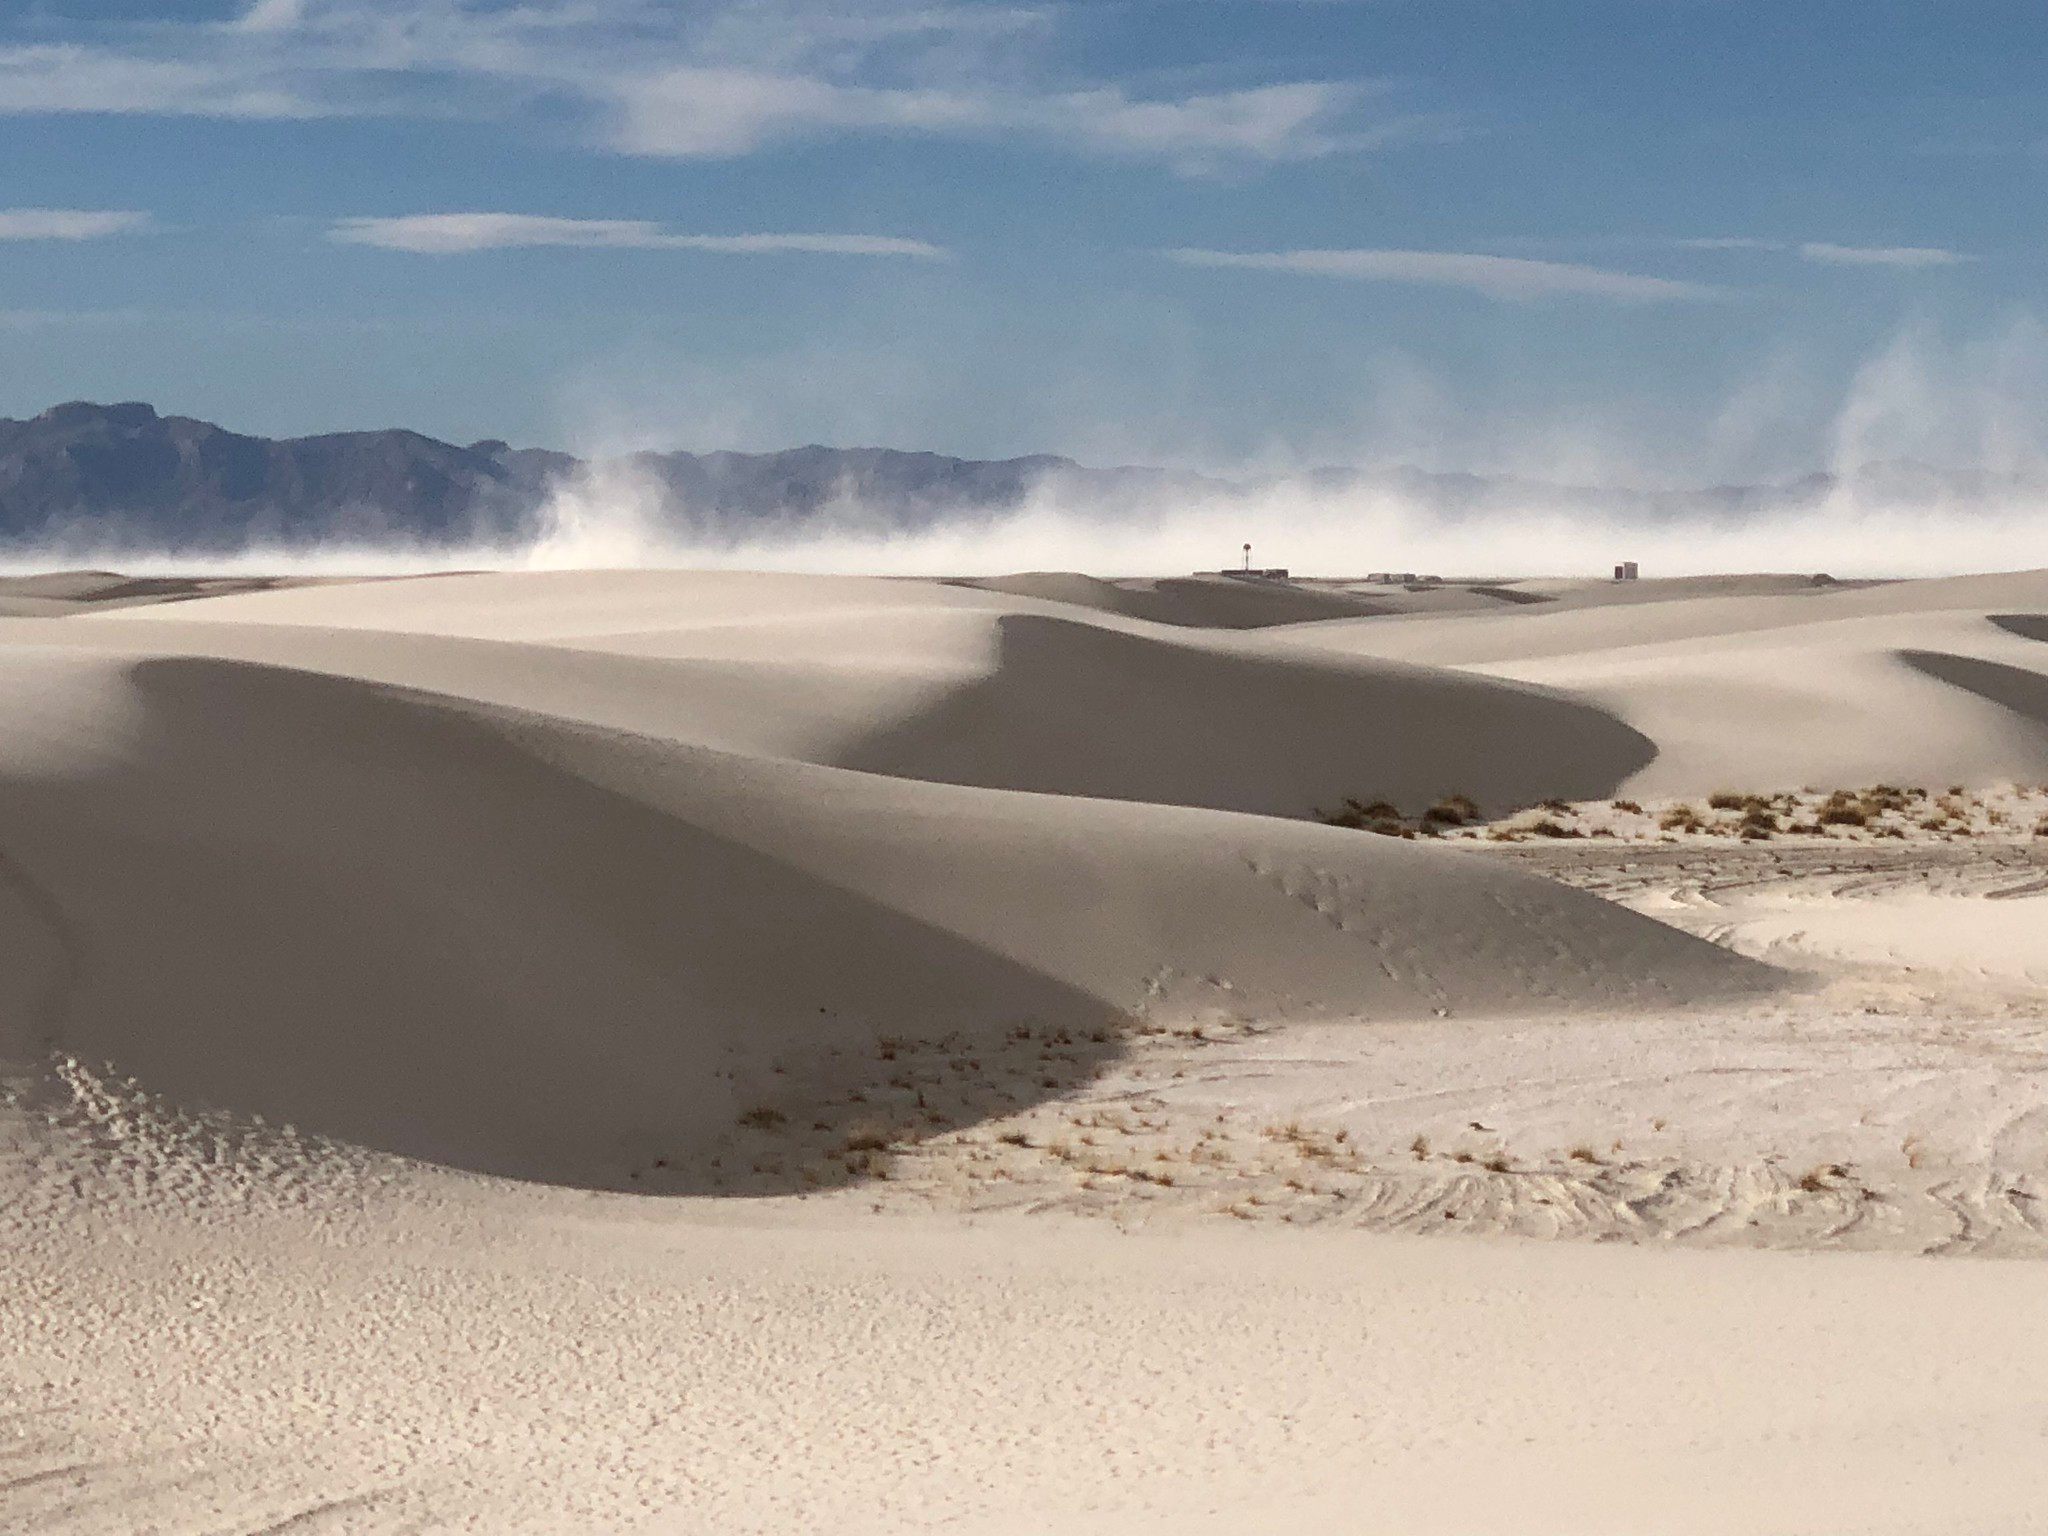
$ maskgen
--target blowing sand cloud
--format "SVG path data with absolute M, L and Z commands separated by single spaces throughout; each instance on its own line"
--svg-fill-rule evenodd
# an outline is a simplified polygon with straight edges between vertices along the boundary
M 452 254 L 512 248 L 563 247 L 702 251 L 729 254 L 799 253 L 944 259 L 946 249 L 917 239 L 845 233 L 780 233 L 729 235 L 680 234 L 668 231 L 654 221 L 566 218 L 491 212 L 464 212 L 386 217 L 354 217 L 337 220 L 329 234 L 335 241 L 417 253 Z
M 1432 285 L 1466 289 L 1496 300 L 1526 300 L 1568 296 L 1598 297 L 1624 302 L 1706 299 L 1722 292 L 1712 286 L 1579 264 L 1471 253 L 1411 250 L 1343 249 L 1238 252 L 1182 247 L 1164 252 L 1168 259 L 1186 266 L 1267 270 L 1358 281 Z

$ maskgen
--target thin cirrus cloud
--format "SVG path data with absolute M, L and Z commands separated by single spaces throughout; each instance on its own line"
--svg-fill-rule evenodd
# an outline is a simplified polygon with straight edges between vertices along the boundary
M 731 158 L 794 143 L 879 135 L 1027 143 L 1100 158 L 1156 163 L 1189 175 L 1460 136 L 1464 128 L 1451 114 L 1400 109 L 1389 86 L 1366 79 L 1284 80 L 1225 90 L 1161 90 L 1145 82 L 1070 77 L 1049 66 L 1040 45 L 1068 22 L 1065 8 L 950 3 L 946 0 L 701 0 L 685 9 L 657 0 L 532 0 L 512 6 L 405 0 L 254 0 L 231 22 L 167 21 L 79 29 L 51 40 L 52 23 L 11 44 L 0 21 L 0 112 L 192 115 L 245 119 L 375 115 L 447 117 L 554 125 L 566 111 L 587 143 L 618 154 L 679 159 Z
M 461 254 L 493 250 L 551 247 L 699 251 L 727 254 L 795 253 L 944 260 L 947 249 L 924 241 L 900 237 L 837 233 L 778 233 L 715 235 L 673 233 L 653 221 L 569 218 L 489 212 L 464 212 L 383 217 L 353 217 L 335 221 L 328 233 L 338 242 L 424 254 Z
M 1907 246 L 1856 246 L 1819 241 L 1799 242 L 1746 236 L 1689 238 L 1673 242 L 1677 248 L 1702 251 L 1753 251 L 1789 253 L 1808 263 L 1838 266 L 1867 266 L 1911 269 L 1953 266 L 1976 260 L 1972 255 L 1941 247 Z
M 1429 285 L 1465 289 L 1495 300 L 1522 301 L 1559 297 L 1592 297 L 1624 302 L 1695 300 L 1720 296 L 1722 291 L 1711 286 L 1573 263 L 1462 252 L 1371 249 L 1345 249 L 1244 252 L 1183 248 L 1162 253 L 1170 260 L 1186 266 L 1267 270 L 1356 281 Z
M 1366 121 L 1360 109 L 1373 92 L 1362 86 L 1337 82 L 1298 82 L 1164 99 L 1135 98 L 1116 86 L 1038 93 L 970 84 L 918 88 L 847 85 L 813 78 L 727 69 L 685 68 L 621 83 L 609 131 L 613 146 L 628 153 L 678 158 L 735 156 L 777 143 L 848 133 L 982 137 L 1020 135 L 1111 158 L 1164 161 L 1190 171 L 1231 163 L 1281 163 L 1454 133 L 1450 121 L 1422 114 L 1393 114 Z
M 1821 242 L 1808 242 L 1797 246 L 1797 253 L 1804 261 L 1832 265 L 1926 268 L 1958 265 L 1975 259 L 1967 254 L 1939 247 L 1860 247 Z
M 129 210 L 93 210 L 38 208 L 0 209 L 0 241 L 79 241 L 103 238 L 139 231 L 150 224 L 150 216 L 144 212 Z

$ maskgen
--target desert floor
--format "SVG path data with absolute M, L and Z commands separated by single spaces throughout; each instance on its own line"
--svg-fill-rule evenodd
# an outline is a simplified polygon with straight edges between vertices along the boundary
M 1780 576 L 1383 587 L 1030 575 L 967 583 L 660 572 L 462 574 L 367 582 L 139 582 L 93 572 L 0 581 L 0 1526 L 31 1532 L 1558 1532 L 2010 1532 L 2048 1525 L 2048 921 L 2048 572 L 1856 586 Z

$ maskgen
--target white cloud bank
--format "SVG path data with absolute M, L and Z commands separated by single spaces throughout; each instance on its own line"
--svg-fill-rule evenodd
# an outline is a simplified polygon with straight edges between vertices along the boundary
M 1468 289 L 1493 299 L 1518 301 L 1571 296 L 1596 297 L 1625 302 L 1705 299 L 1721 294 L 1711 286 L 1578 264 L 1473 253 L 1407 250 L 1349 249 L 1242 252 L 1184 248 L 1163 252 L 1171 260 L 1187 266 L 1268 270 L 1359 281 L 1434 285 Z
M 711 235 L 671 233 L 653 221 L 566 218 L 493 212 L 459 212 L 388 217 L 355 217 L 338 220 L 329 231 L 335 241 L 424 254 L 456 254 L 503 249 L 549 247 L 621 249 L 690 250 L 729 254 L 800 253 L 945 259 L 946 249 L 915 239 L 857 234 L 805 233 Z
M 132 210 L 91 210 L 36 208 L 0 209 L 0 241 L 79 241 L 102 238 L 138 231 L 148 226 L 151 217 L 146 213 Z

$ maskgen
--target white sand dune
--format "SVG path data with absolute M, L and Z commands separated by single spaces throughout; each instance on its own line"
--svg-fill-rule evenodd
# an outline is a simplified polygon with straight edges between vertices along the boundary
M 1363 616 L 1397 611 L 1391 603 L 1347 591 L 1213 576 L 1114 582 L 1070 572 L 1039 572 L 963 580 L 958 585 L 992 592 L 1032 598 L 1176 626 L 1221 629 L 1249 629 L 1348 616 Z
M 1729 954 L 1579 894 L 1430 850 L 1296 822 L 923 784 L 612 734 L 315 673 L 191 657 L 144 660 L 14 649 L 0 656 L 16 729 L 4 752 L 8 867 L 35 899 L 15 901 L 10 929 L 51 978 L 42 1045 L 135 1075 L 156 1092 L 394 1151 L 523 1177 L 617 1185 L 658 1158 L 683 1178 L 792 1061 L 829 1081 L 832 1048 L 867 1050 L 877 1033 L 994 1046 L 1018 1020 L 1092 1033 L 1133 1018 L 1431 1017 L 1438 1010 L 1637 1006 L 1759 987 L 1766 975 Z
M 353 587 L 301 588 L 180 605 L 173 618 L 123 611 L 67 629 L 65 639 L 156 654 L 177 650 L 335 669 L 715 746 L 926 779 L 1294 816 L 1363 792 L 1419 807 L 1454 791 L 1494 804 L 1608 793 L 1650 760 L 1655 745 L 1602 710 L 1554 691 L 1438 669 L 1264 646 L 1237 634 L 1153 625 L 1042 602 L 930 583 L 653 572 L 603 578 L 583 573 L 445 577 Z M 457 667 L 445 647 L 392 643 L 384 632 L 548 647 L 525 663 L 468 653 Z M 668 662 L 667 673 L 635 666 L 607 687 L 589 653 Z
M 1500 849 L 1373 837 L 1305 819 L 1345 795 L 1491 805 L 1826 779 L 2048 777 L 2048 578 L 2032 575 L 1835 590 L 1746 577 L 1736 590 L 1545 588 L 1543 602 L 1302 622 L 1329 605 L 1225 581 L 1098 584 L 1046 574 L 981 584 L 663 572 L 503 573 L 145 596 L 97 575 L 1 595 L 0 727 L 0 1528 L 60 1531 L 1493 1531 L 2009 1531 L 2048 1527 L 2028 1266 L 1697 1248 L 1857 1246 L 2023 1254 L 2048 1248 L 2038 1033 L 2048 982 L 1997 957 L 2042 933 L 2020 847 L 2000 854 L 1997 941 L 1933 943 L 1977 910 L 1938 883 L 1857 910 L 1835 886 L 1725 893 L 1712 865 L 1668 884 L 1625 849 L 1577 871 Z M 1673 1252 L 1391 1238 L 1388 1229 L 1615 1237 Z
M 1513 615 L 1455 616 L 1397 623 L 1344 621 L 1274 632 L 1273 643 L 1458 666 L 1475 674 L 1550 687 L 1600 706 L 1656 743 L 1656 758 L 1621 786 L 1627 794 L 1700 794 L 1728 788 L 1858 785 L 1884 781 L 1937 785 L 2048 777 L 2048 648 L 2027 632 L 2028 616 L 2048 612 L 2048 572 L 1814 589 L 1776 595 L 1695 597 L 1619 606 L 1558 604 Z

